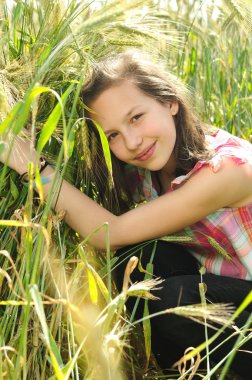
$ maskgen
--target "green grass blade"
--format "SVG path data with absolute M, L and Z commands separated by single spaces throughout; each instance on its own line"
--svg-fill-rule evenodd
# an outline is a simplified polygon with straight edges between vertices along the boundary
M 61 369 L 63 366 L 63 362 L 59 351 L 54 339 L 53 338 L 47 325 L 46 318 L 43 306 L 41 297 L 38 291 L 37 285 L 33 285 L 31 286 L 30 287 L 30 293 L 35 306 L 36 311 L 40 321 L 45 341 L 46 344 L 49 351 L 52 363 L 56 376 L 57 380 L 64 380 L 65 378 L 63 373 Z
M 100 138 L 103 150 L 105 161 L 107 166 L 112 180 L 112 166 L 111 155 L 108 141 L 106 136 L 99 124 L 93 120 L 93 122 L 99 133 Z
M 54 93 L 58 100 L 58 103 L 53 110 L 47 120 L 42 130 L 37 146 L 37 150 L 40 154 L 41 153 L 44 147 L 49 140 L 55 130 L 56 127 L 60 119 L 64 114 L 64 107 L 67 99 L 69 95 L 72 91 L 73 89 L 73 85 L 70 85 L 69 87 L 64 93 L 61 98 L 54 92 Z

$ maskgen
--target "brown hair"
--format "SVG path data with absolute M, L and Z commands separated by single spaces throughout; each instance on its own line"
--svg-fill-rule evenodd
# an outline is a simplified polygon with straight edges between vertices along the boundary
M 143 55 L 136 52 L 126 52 L 111 56 L 96 64 L 93 68 L 91 73 L 82 90 L 81 95 L 82 101 L 88 106 L 105 90 L 126 80 L 131 82 L 147 95 L 162 103 L 170 101 L 176 101 L 179 105 L 178 113 L 174 117 L 176 128 L 176 142 L 174 152 L 177 165 L 177 170 L 176 175 L 184 174 L 192 169 L 196 162 L 209 156 L 205 141 L 205 127 L 196 116 L 191 105 L 189 93 L 185 85 L 180 82 L 177 77 L 168 72 L 160 68 L 161 64 L 155 64 L 146 59 Z M 124 188 L 124 194 L 127 193 L 127 188 L 123 181 L 123 177 L 122 172 L 123 168 L 123 164 L 113 156 L 114 165 L 116 169 L 113 175 L 117 192 L 120 187 Z

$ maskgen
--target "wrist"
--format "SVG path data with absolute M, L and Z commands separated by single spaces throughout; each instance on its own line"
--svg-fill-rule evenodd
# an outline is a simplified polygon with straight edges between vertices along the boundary
M 40 157 L 38 164 L 32 168 L 28 165 L 30 164 L 28 162 L 27 168 L 28 170 L 23 172 L 19 177 L 20 182 L 26 185 L 27 184 L 28 184 L 30 177 L 33 179 L 35 179 L 37 167 L 38 167 L 40 175 L 41 178 L 42 176 L 42 175 L 47 167 L 48 166 L 50 165 L 49 162 L 44 159 L 45 158 Z

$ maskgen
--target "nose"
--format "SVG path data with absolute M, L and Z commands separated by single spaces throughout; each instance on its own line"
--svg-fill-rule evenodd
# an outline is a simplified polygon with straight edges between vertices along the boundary
M 128 130 L 124 137 L 125 144 L 128 150 L 136 150 L 142 143 L 143 139 L 140 133 L 136 130 L 131 128 L 132 129 Z

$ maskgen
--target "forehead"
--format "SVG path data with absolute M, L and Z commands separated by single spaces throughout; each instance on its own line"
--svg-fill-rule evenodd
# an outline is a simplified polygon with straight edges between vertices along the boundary
M 119 84 L 113 86 L 109 88 L 104 91 L 92 102 L 91 101 L 90 107 L 93 111 L 92 118 L 96 119 L 100 121 L 108 119 L 109 116 L 113 115 L 114 118 L 120 117 L 124 117 L 128 113 L 132 107 L 146 103 L 147 99 L 151 99 L 136 86 L 132 82 L 128 81 L 124 81 Z

